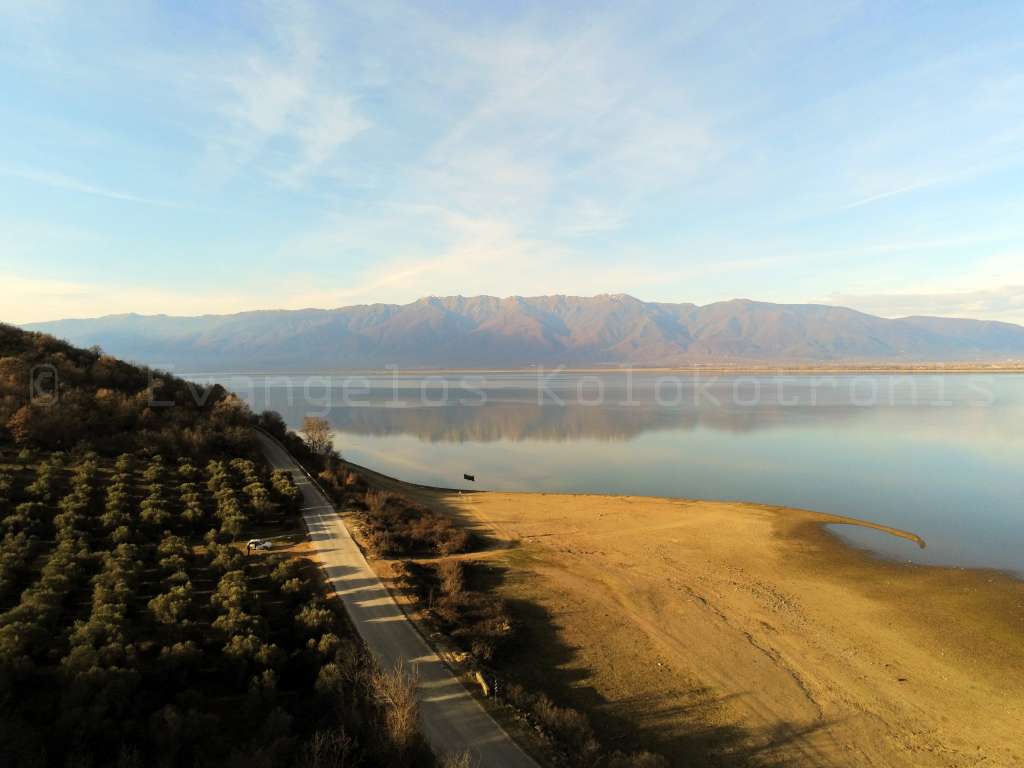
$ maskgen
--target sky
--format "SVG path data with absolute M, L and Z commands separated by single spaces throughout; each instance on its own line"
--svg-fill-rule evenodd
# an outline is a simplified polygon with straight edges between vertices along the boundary
M 637 3 L 421 2 L 81 2 L 0 0 L 0 320 L 18 323 L 126 312 L 192 314 L 410 301 L 426 295 L 515 295 L 628 293 L 645 300 L 707 303 L 734 298 L 838 304 L 885 316 L 932 314 L 1024 322 L 1024 4 L 1018 2 L 641 2 Z

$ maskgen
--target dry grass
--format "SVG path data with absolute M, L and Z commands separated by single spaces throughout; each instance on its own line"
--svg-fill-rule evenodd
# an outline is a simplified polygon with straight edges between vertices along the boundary
M 440 758 L 440 768 L 473 768 L 474 764 L 472 757 L 467 751 L 455 753 L 447 753 Z
M 453 560 L 447 560 L 440 563 L 437 568 L 437 571 L 440 582 L 440 586 L 444 594 L 455 596 L 461 595 L 465 590 L 465 566 L 461 561 Z

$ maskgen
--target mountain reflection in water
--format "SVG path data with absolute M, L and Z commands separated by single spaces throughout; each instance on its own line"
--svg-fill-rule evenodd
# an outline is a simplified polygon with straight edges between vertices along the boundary
M 927 540 L 928 548 L 850 528 L 838 532 L 844 539 L 887 556 L 919 562 L 988 566 L 1021 572 L 1024 547 L 1024 436 L 1024 375 L 867 375 L 695 376 L 654 373 L 525 373 L 275 376 L 195 375 L 196 380 L 221 382 L 259 409 L 275 409 L 295 428 L 307 414 L 325 415 L 336 430 L 336 446 L 351 460 L 412 481 L 453 487 L 632 494 L 742 500 L 808 508 L 866 519 L 910 530 Z M 475 485 L 462 480 L 463 471 L 477 474 Z

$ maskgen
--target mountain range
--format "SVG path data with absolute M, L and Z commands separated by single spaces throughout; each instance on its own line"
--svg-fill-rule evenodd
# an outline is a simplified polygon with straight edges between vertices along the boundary
M 190 317 L 128 314 L 30 324 L 24 328 L 49 333 L 80 346 L 96 345 L 121 358 L 182 371 L 269 370 L 286 371 L 398 367 L 409 368 L 639 365 L 666 366 L 700 363 L 963 362 L 1024 360 L 1024 327 L 1008 323 L 933 317 L 881 318 L 846 308 L 812 304 L 776 304 L 740 299 L 704 305 L 646 302 L 624 294 L 589 297 L 555 296 L 527 297 L 428 297 L 405 305 L 377 304 L 328 309 L 276 310 Z

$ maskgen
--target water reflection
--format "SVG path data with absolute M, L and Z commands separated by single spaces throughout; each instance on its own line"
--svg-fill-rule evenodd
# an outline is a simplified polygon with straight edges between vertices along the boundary
M 429 441 L 570 440 L 585 438 L 625 441 L 650 430 L 690 430 L 702 427 L 739 432 L 770 428 L 789 423 L 823 423 L 857 419 L 882 409 L 898 418 L 916 419 L 921 409 L 946 408 L 963 415 L 966 409 L 982 413 L 1007 402 L 1004 380 L 993 376 L 859 376 L 699 377 L 633 373 L 625 374 L 499 374 L 455 376 L 366 375 L 338 376 L 201 376 L 219 381 L 243 396 L 257 409 L 274 408 L 294 424 L 310 413 L 328 416 L 338 431 L 369 435 L 410 434 Z
M 443 407 L 406 405 L 401 408 L 374 405 L 355 407 L 332 407 L 325 412 L 335 429 L 342 433 L 371 436 L 406 434 L 431 442 L 484 442 L 536 440 L 562 442 L 589 439 L 613 442 L 628 441 L 646 432 L 662 430 L 691 430 L 705 428 L 734 432 L 746 432 L 773 427 L 784 422 L 787 417 L 800 418 L 799 413 L 788 414 L 779 406 L 740 410 L 719 408 L 698 410 L 659 408 L 649 404 L 627 407 L 613 404 L 599 407 L 568 403 L 562 406 L 549 404 L 542 405 L 520 402 L 489 402 L 484 407 L 454 404 Z M 864 409 L 828 407 L 830 421 L 836 421 L 857 418 Z M 287 408 L 287 419 L 293 423 L 301 422 L 302 407 Z
M 1024 377 L 1016 375 L 670 377 L 659 374 L 498 374 L 440 376 L 384 375 L 341 377 L 214 377 L 261 409 L 272 408 L 296 427 L 307 414 L 327 415 L 337 432 L 336 443 L 349 459 L 414 481 L 456 487 L 475 487 L 462 481 L 462 472 L 475 473 L 479 488 L 621 493 L 746 500 L 814 509 L 862 518 L 917 532 L 929 542 L 926 550 L 856 529 L 843 530 L 844 539 L 892 557 L 914 561 L 989 566 L 1023 572 L 1024 530 L 1021 507 L 1024 496 Z

